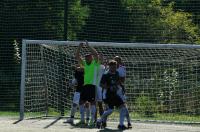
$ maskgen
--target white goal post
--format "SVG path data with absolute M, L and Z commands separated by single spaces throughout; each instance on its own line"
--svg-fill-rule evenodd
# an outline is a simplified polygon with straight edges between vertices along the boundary
M 131 117 L 137 120 L 140 120 L 136 114 L 144 116 L 153 117 L 156 121 L 156 115 L 162 114 L 168 116 L 167 114 L 198 115 L 200 115 L 200 45 L 172 44 L 159 44 L 137 43 L 125 43 L 103 42 L 88 42 L 93 47 L 108 60 L 117 55 L 122 57 L 122 61 L 126 67 L 127 73 L 125 84 L 128 108 L 130 112 Z M 64 41 L 42 40 L 23 40 L 22 45 L 22 57 L 21 80 L 20 115 L 20 119 L 29 118 L 40 116 L 63 116 L 67 114 L 71 106 L 72 97 L 74 90 L 73 88 L 69 87 L 69 83 L 73 77 L 74 71 L 74 66 L 78 63 L 75 59 L 75 53 L 80 41 Z M 85 49 L 80 51 L 82 55 L 87 53 L 89 49 Z M 112 118 L 118 118 L 115 114 Z

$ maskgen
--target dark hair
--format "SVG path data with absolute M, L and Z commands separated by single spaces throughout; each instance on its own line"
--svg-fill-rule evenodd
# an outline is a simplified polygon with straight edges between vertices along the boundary
M 117 62 L 114 60 L 110 60 L 109 63 L 110 67 L 112 65 L 117 65 Z
M 121 61 L 122 60 L 120 56 L 116 56 L 115 55 L 114 60 L 118 60 Z
M 92 55 L 92 54 L 86 54 L 85 57 L 93 56 Z

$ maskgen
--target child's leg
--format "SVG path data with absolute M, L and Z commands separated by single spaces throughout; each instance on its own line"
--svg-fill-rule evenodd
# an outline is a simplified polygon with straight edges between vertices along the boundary
M 73 125 L 74 121 L 74 116 L 77 109 L 78 105 L 73 103 L 72 106 L 71 111 L 70 118 L 65 121 L 64 123 L 72 123 Z
M 120 114 L 119 125 L 122 126 L 124 125 L 124 121 L 126 114 L 126 108 L 123 104 L 120 108 Z
M 80 93 L 79 92 L 75 92 L 73 97 L 73 101 L 71 109 L 70 118 L 65 122 L 68 123 L 73 123 L 75 114 L 77 110 L 77 108 L 79 104 L 80 97 Z
M 74 116 L 77 110 L 78 105 L 74 103 L 72 105 L 70 118 L 74 118 Z
M 74 94 L 72 107 L 71 112 L 71 118 L 74 118 L 75 113 L 76 113 L 79 102 L 80 98 L 80 92 L 75 92 Z
M 113 110 L 113 109 L 108 108 L 110 109 L 105 110 L 101 117 L 98 121 L 101 122 L 105 121 L 105 118 L 106 120 L 108 116 L 112 114 Z
M 126 118 L 128 123 L 132 123 L 131 122 L 128 109 L 126 104 L 125 108 L 126 114 Z
M 90 113 L 90 103 L 88 102 L 86 102 L 85 105 L 86 118 L 86 122 L 89 123 Z
M 103 107 L 103 102 L 101 101 L 98 102 L 99 112 L 100 117 L 103 113 L 104 112 Z
M 79 108 L 80 110 L 81 122 L 84 122 L 85 120 L 85 113 L 84 102 L 81 102 Z
M 122 99 L 125 104 L 126 101 L 126 97 L 124 93 L 122 88 L 119 88 L 117 92 L 117 95 Z M 131 122 L 128 109 L 126 103 L 125 105 L 125 111 L 126 115 L 125 116 L 129 125 Z
M 96 113 L 96 103 L 95 102 L 91 102 L 90 110 L 91 114 L 91 120 L 89 121 L 94 122 Z
M 103 113 L 103 94 L 102 96 L 103 91 L 101 87 L 99 87 L 101 86 L 97 87 L 97 102 L 99 110 L 99 115 L 101 116 Z
M 114 109 L 108 108 L 110 109 L 105 110 L 101 117 L 98 119 L 96 123 L 98 123 L 95 125 L 99 128 L 104 127 L 105 129 L 106 125 L 106 122 L 105 121 L 107 120 L 108 116 L 112 114 L 113 110 Z
M 98 108 L 99 116 L 100 116 L 100 118 L 104 111 L 103 108 L 103 102 L 101 101 L 97 101 Z M 96 108 L 95 119 L 95 123 L 96 121 L 98 116 L 97 115 L 97 110 Z
M 104 111 L 103 113 L 109 109 L 108 104 L 105 104 Z M 107 122 L 107 118 L 106 116 L 103 120 L 104 124 L 105 123 Z M 103 114 L 102 113 L 102 115 L 103 115 Z

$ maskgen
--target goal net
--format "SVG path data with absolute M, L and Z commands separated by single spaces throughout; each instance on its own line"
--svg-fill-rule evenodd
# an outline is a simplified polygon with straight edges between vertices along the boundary
M 125 82 L 125 86 L 127 99 L 127 105 L 132 119 L 140 120 L 144 119 L 146 120 L 150 119 L 167 121 L 170 115 L 180 115 L 187 116 L 200 115 L 200 46 L 195 45 L 173 44 L 154 44 L 132 43 L 93 42 L 88 42 L 93 47 L 108 60 L 117 55 L 122 57 L 122 61 L 126 67 L 127 73 Z M 20 113 L 21 119 L 26 118 L 31 118 L 41 116 L 65 116 L 69 113 L 71 106 L 74 89 L 70 86 L 70 82 L 73 78 L 75 65 L 77 64 L 75 57 L 75 55 L 79 42 L 73 41 L 62 41 L 40 40 L 23 40 L 22 55 L 21 101 L 20 106 Z M 83 55 L 87 53 L 88 49 L 86 48 L 80 52 Z M 113 114 L 112 118 L 117 119 L 119 114 Z M 180 121 L 177 117 L 172 121 Z M 189 117 L 187 121 L 192 121 Z

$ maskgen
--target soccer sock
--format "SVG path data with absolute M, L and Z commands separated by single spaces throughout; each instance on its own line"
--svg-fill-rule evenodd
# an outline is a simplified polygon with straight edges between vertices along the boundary
M 128 109 L 129 108 L 125 107 L 126 114 L 126 118 L 128 123 L 132 123 L 131 122 Z
M 84 115 L 85 117 L 85 112 L 84 114 L 85 110 L 83 103 L 81 106 L 80 104 L 80 109 L 81 121 L 84 122 L 84 117 L 85 119 Z
M 96 108 L 95 117 L 95 123 L 97 120 L 97 110 Z
M 102 102 L 98 102 L 99 110 L 99 115 L 102 116 L 103 112 L 104 112 Z
M 77 106 L 77 104 L 73 104 L 72 108 L 71 109 L 71 119 L 72 117 L 73 119 L 76 112 L 78 104 Z
M 96 110 L 96 106 L 95 105 L 91 105 L 91 109 L 90 107 L 91 113 L 91 121 L 93 122 L 95 119 Z
M 106 111 L 109 109 L 108 105 L 106 103 L 105 108 L 106 109 L 102 112 L 104 113 L 104 111 Z M 104 117 L 103 121 L 102 119 L 103 122 L 107 122 L 107 115 L 106 117 Z M 103 114 L 102 114 L 102 115 L 103 115 Z
M 85 108 L 86 114 L 86 120 L 89 120 L 90 116 L 90 108 L 88 107 Z
M 101 122 L 106 120 L 109 115 L 112 114 L 113 110 L 114 109 L 108 109 L 105 111 L 104 112 L 99 121 L 101 121 Z
M 104 119 L 101 120 L 106 123 L 107 121 L 107 117 L 109 116 L 106 116 L 105 118 L 104 116 Z
M 120 126 L 124 125 L 124 120 L 126 113 L 126 107 L 121 107 L 120 110 L 120 121 L 119 119 L 120 124 L 118 125 L 122 125 Z

